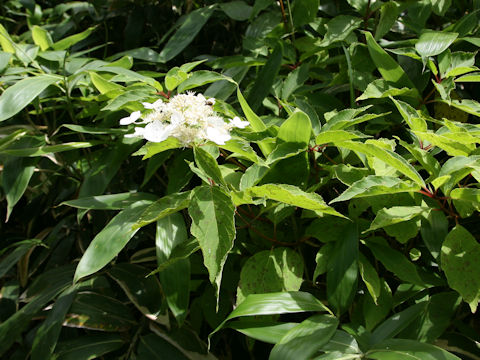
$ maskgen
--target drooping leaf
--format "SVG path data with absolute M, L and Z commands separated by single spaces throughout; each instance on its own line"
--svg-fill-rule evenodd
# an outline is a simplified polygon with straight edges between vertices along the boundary
M 49 86 L 60 80 L 60 78 L 53 75 L 42 74 L 32 77 L 28 77 L 15 83 L 15 84 L 7 88 L 0 97 L 0 122 L 9 119 L 19 112 L 29 104 L 43 91 Z
M 248 260 L 243 266 L 240 275 L 240 279 L 237 291 L 237 304 L 242 302 L 248 294 L 254 294 L 284 291 L 298 291 L 302 283 L 303 267 L 303 259 L 294 251 L 288 248 L 279 247 L 271 250 L 267 250 L 258 252 Z
M 214 11 L 215 6 L 209 6 L 192 11 L 185 16 L 179 28 L 169 40 L 162 50 L 159 55 L 163 62 L 166 62 L 172 59 L 182 52 L 192 41 L 206 23 Z
M 371 359 L 382 360 L 408 359 L 419 360 L 436 360 L 440 359 L 445 360 L 460 360 L 460 358 L 450 353 L 439 347 L 430 344 L 404 339 L 391 339 L 378 344 L 367 352 L 366 356 Z
M 269 321 L 253 321 L 250 319 L 246 320 L 241 320 L 233 321 L 228 324 L 228 327 L 236 330 L 251 338 L 265 342 L 275 344 L 290 330 L 298 324 L 296 323 L 284 323 Z
M 364 231 L 371 231 L 395 224 L 410 220 L 421 215 L 426 217 L 430 212 L 431 208 L 427 207 L 419 206 L 393 206 L 395 207 L 381 209 L 376 215 L 368 230 Z
M 120 252 L 130 239 L 134 236 L 138 229 L 132 229 L 132 227 L 138 220 L 140 213 L 147 209 L 148 206 L 152 204 L 153 201 L 143 200 L 134 203 L 127 207 L 119 213 L 103 228 L 101 232 L 96 235 L 83 255 L 77 267 L 74 278 L 76 282 L 83 277 L 87 276 L 94 273 L 102 268 L 106 265 Z M 110 240 L 115 238 L 115 242 Z
M 304 360 L 310 359 L 313 354 L 329 341 L 334 334 L 339 323 L 338 319 L 330 315 L 314 315 L 296 326 L 289 331 L 281 339 L 274 347 L 271 352 L 269 360 L 288 360 L 294 358 Z
M 192 220 L 191 231 L 192 235 L 198 239 L 204 258 L 204 263 L 208 270 L 210 282 L 216 286 L 218 296 L 222 274 L 223 267 L 229 252 L 233 246 L 233 241 L 235 237 L 234 212 L 235 209 L 231 199 L 224 191 L 217 187 L 209 186 L 201 186 L 193 189 L 190 203 L 188 208 L 189 214 Z
M 476 311 L 480 298 L 480 266 L 477 260 L 480 255 L 480 246 L 475 238 L 466 229 L 458 225 L 450 231 L 441 247 L 441 263 L 450 287 L 460 293 L 462 297 L 470 306 L 472 313 Z
M 347 310 L 353 300 L 357 289 L 358 277 L 358 244 L 359 242 L 357 226 L 352 225 L 341 230 L 342 236 L 341 240 L 337 241 L 327 267 L 327 298 L 329 303 L 335 309 L 335 313 L 339 316 Z
M 424 58 L 435 56 L 441 53 L 447 49 L 453 42 L 458 37 L 458 33 L 435 31 L 430 31 L 430 30 L 422 33 L 419 39 L 415 45 L 416 51 Z
M 251 187 L 246 190 L 249 195 L 253 197 L 262 197 L 268 199 L 277 201 L 310 210 L 312 210 L 322 216 L 321 214 L 328 214 L 343 217 L 345 217 L 327 205 L 323 200 L 321 196 L 315 193 L 308 193 L 303 191 L 296 186 L 283 184 L 266 184 L 259 186 Z

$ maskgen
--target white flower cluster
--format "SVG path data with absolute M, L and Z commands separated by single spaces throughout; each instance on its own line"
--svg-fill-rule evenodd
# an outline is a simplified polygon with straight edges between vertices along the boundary
M 135 127 L 135 133 L 126 135 L 127 137 L 141 137 L 152 142 L 161 142 L 170 137 L 176 138 L 185 146 L 190 145 L 197 141 L 209 140 L 219 145 L 224 145 L 226 141 L 231 139 L 230 132 L 232 128 L 244 128 L 249 125 L 249 121 L 242 121 L 238 116 L 227 122 L 221 117 L 217 115 L 213 109 L 215 101 L 213 98 L 207 100 L 202 94 L 196 94 L 189 92 L 185 94 L 179 94 L 173 97 L 167 103 L 160 99 L 152 103 L 142 103 L 146 111 L 135 111 L 128 116 L 120 120 L 120 125 L 139 124 L 145 124 L 145 127 Z

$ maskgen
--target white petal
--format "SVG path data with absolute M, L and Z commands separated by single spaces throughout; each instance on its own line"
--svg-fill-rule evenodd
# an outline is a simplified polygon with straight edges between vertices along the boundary
M 181 124 L 185 121 L 184 115 L 178 112 L 173 112 L 170 119 L 171 124 L 177 126 Z
M 154 104 L 145 102 L 142 102 L 142 106 L 143 105 L 145 109 L 154 109 Z
M 170 135 L 173 129 L 173 126 L 167 125 L 167 126 L 162 123 L 157 121 L 149 123 L 145 126 L 144 131 L 144 138 L 149 141 L 154 142 L 161 142 L 167 139 Z
M 132 113 L 131 112 L 130 116 L 120 119 L 120 125 L 128 125 L 135 122 L 135 121 L 141 117 L 141 113 L 140 111 L 136 111 Z
M 239 117 L 235 117 L 230 121 L 230 125 L 234 127 L 241 128 L 243 129 L 244 128 L 250 125 L 248 121 L 242 121 Z
M 225 145 L 225 142 L 231 139 L 231 137 L 227 130 L 211 127 L 207 127 L 206 132 L 206 138 L 211 141 L 219 145 Z
M 136 127 L 135 130 L 135 132 L 131 134 L 126 134 L 125 137 L 129 138 L 140 137 L 144 137 L 144 131 L 145 129 L 141 127 Z

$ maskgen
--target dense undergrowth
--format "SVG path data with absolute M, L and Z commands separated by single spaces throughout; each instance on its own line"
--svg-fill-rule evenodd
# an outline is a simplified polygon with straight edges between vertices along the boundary
M 89 2 L 11 0 L 0 3 L 0 162 L 1 166 L 0 325 L 0 356 L 11 359 L 338 359 L 480 359 L 480 324 L 476 312 L 480 297 L 480 253 L 478 217 L 480 206 L 480 117 L 478 60 L 480 2 L 439 0 L 405 1 L 351 0 L 147 1 L 98 0 Z

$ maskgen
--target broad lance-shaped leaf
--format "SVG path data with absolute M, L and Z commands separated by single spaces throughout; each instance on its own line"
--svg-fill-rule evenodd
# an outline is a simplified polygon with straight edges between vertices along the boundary
M 297 109 L 288 119 L 283 122 L 279 129 L 277 136 L 277 143 L 286 142 L 294 143 L 298 143 L 303 145 L 306 150 L 310 139 L 312 128 L 311 123 L 309 117 L 302 111 Z
M 213 180 L 215 184 L 221 184 L 226 186 L 225 180 L 224 180 L 217 162 L 213 156 L 205 150 L 199 147 L 195 146 L 194 149 L 194 153 L 195 161 L 200 170 L 202 170 L 207 176 Z
M 96 141 L 87 141 L 85 142 L 73 142 L 61 144 L 53 145 L 48 145 L 36 147 L 28 148 L 11 149 L 7 149 L 3 150 L 4 154 L 21 157 L 33 157 L 45 155 L 60 152 L 68 151 L 77 149 L 88 148 L 101 143 L 102 142 Z
M 450 353 L 439 347 L 430 344 L 412 340 L 402 339 L 390 339 L 376 345 L 365 354 L 366 358 L 379 360 L 392 359 L 390 360 L 399 359 L 426 360 L 461 360 L 460 358 Z
M 438 55 L 448 48 L 455 40 L 458 36 L 458 33 L 439 31 L 433 31 L 429 30 L 431 31 L 426 31 L 421 34 L 418 41 L 416 42 L 415 47 L 416 51 L 424 58 Z
M 314 311 L 315 312 L 325 312 L 332 313 L 322 302 L 309 293 L 297 291 L 299 292 L 282 292 L 263 294 L 252 294 L 247 296 L 245 300 L 236 307 L 230 314 L 209 336 L 209 338 L 218 331 L 230 320 L 237 317 L 245 316 L 268 315 Z
M 472 313 L 475 313 L 480 299 L 480 265 L 478 261 L 480 254 L 480 246 L 471 233 L 458 224 L 447 236 L 441 248 L 441 264 L 447 278 L 448 283 L 451 288 L 457 291 L 470 306 Z
M 135 203 L 126 208 L 116 215 L 105 227 L 100 233 L 96 235 L 83 255 L 77 267 L 73 281 L 77 281 L 81 278 L 92 274 L 99 270 L 109 263 L 123 248 L 139 229 L 132 229 L 132 227 L 137 221 L 140 213 L 144 211 L 153 201 L 143 200 Z
M 49 86 L 62 79 L 51 75 L 38 75 L 34 77 L 29 77 L 19 81 L 5 90 L 0 97 L 0 122 L 10 118 L 19 112 L 31 102 L 44 90 Z
M 350 150 L 359 152 L 376 158 L 391 166 L 409 178 L 422 187 L 425 186 L 424 180 L 411 164 L 408 163 L 403 157 L 392 151 L 381 148 L 372 144 L 361 143 L 350 141 L 344 141 L 335 143 L 336 146 L 346 148 Z
M 393 96 L 415 96 L 416 91 L 406 87 L 400 89 L 393 86 L 388 82 L 383 79 L 376 79 L 368 85 L 365 91 L 355 100 L 357 101 L 369 99 L 374 98 L 383 98 Z
M 396 206 L 389 208 L 384 208 L 377 212 L 376 216 L 370 226 L 368 230 L 364 231 L 365 232 L 371 231 L 391 225 L 406 221 L 407 221 L 421 215 L 428 216 L 429 212 L 431 211 L 431 207 L 415 206 Z
M 251 338 L 262 341 L 268 343 L 275 344 L 290 330 L 294 327 L 298 325 L 298 323 L 286 323 L 270 321 L 258 321 L 250 319 L 245 320 L 239 320 L 228 323 L 228 328 L 234 329 Z
M 65 205 L 76 208 L 84 209 L 107 210 L 121 210 L 131 205 L 136 202 L 143 200 L 149 200 L 154 201 L 158 198 L 155 195 L 147 193 L 135 192 L 132 193 L 128 192 L 124 193 L 86 197 L 62 202 L 60 205 Z
M 321 196 L 315 193 L 308 193 L 293 185 L 279 184 L 266 184 L 264 185 L 252 187 L 246 190 L 247 194 L 253 197 L 262 197 L 268 199 L 277 201 L 313 211 L 322 216 L 322 214 L 328 214 L 343 217 L 345 217 L 329 206 L 325 203 Z
M 289 360 L 293 359 L 300 360 L 309 360 L 321 347 L 327 343 L 334 334 L 340 321 L 335 316 L 319 314 L 312 316 L 293 328 L 286 334 L 281 339 L 273 348 L 270 355 L 269 360 Z
M 327 266 L 327 299 L 329 304 L 334 308 L 335 314 L 339 316 L 345 312 L 351 304 L 357 291 L 358 275 L 358 269 L 359 239 L 358 228 L 355 223 L 341 228 L 340 227 L 339 232 L 342 236 L 336 242 Z
M 370 33 L 366 31 L 365 35 L 369 53 L 372 59 L 382 76 L 384 80 L 393 84 L 399 87 L 405 87 L 411 89 L 416 89 L 413 83 L 404 71 L 396 61 L 378 44 Z
M 188 207 L 190 196 L 190 192 L 181 192 L 168 195 L 160 199 L 153 203 L 144 210 L 133 225 L 131 229 L 137 229 L 144 226 L 149 224 L 169 215 L 184 209 Z
M 325 144 L 332 142 L 344 141 L 357 139 L 362 138 L 366 138 L 370 136 L 365 135 L 360 132 L 356 131 L 334 130 L 326 130 L 328 131 L 323 131 L 318 134 L 315 140 L 316 144 L 320 145 Z
M 198 240 L 203 254 L 205 267 L 208 269 L 210 282 L 216 286 L 218 300 L 223 267 L 225 263 L 228 253 L 232 249 L 235 236 L 235 230 L 234 217 L 235 207 L 230 196 L 218 187 L 210 186 L 199 186 L 192 191 L 192 195 L 188 210 L 190 216 L 192 220 L 191 232 Z
M 413 183 L 401 180 L 395 177 L 370 175 L 355 182 L 339 196 L 331 201 L 330 204 L 336 202 L 349 200 L 354 198 L 396 193 L 409 192 L 414 192 L 420 190 L 421 187 Z

